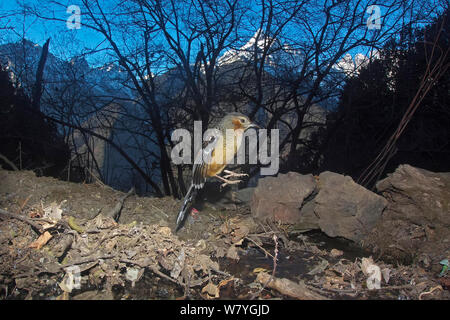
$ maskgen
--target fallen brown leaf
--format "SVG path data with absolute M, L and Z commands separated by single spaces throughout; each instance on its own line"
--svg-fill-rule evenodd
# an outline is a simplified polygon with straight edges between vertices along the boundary
M 39 236 L 40 237 L 28 246 L 31 248 L 35 248 L 39 250 L 40 249 L 52 238 L 52 235 L 47 231 L 45 232 Z
M 227 252 L 226 257 L 230 259 L 237 260 L 237 262 L 240 258 L 238 252 L 238 251 L 235 245 L 231 245 L 233 246 L 230 246 Z
M 234 279 L 236 278 L 232 277 L 228 279 L 225 279 L 219 282 L 218 287 L 219 289 L 224 286 L 225 286 L 230 282 L 236 280 Z
M 41 218 L 42 216 L 42 212 L 37 209 L 35 209 L 33 208 L 29 213 L 29 217 L 32 218 Z
M 219 287 L 210 282 L 206 285 L 206 286 L 202 288 L 201 292 L 207 294 L 206 297 L 208 299 L 219 298 L 220 296 L 220 292 Z

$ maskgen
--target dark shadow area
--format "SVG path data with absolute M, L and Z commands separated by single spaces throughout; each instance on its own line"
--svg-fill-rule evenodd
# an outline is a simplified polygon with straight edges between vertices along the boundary
M 16 169 L 31 170 L 35 171 L 38 175 L 43 176 L 64 177 L 64 172 L 67 168 L 70 153 L 68 147 L 58 133 L 55 125 L 44 120 L 40 111 L 35 111 L 31 110 L 31 101 L 20 88 L 15 88 L 10 81 L 10 74 L 1 67 L 0 74 L 0 153 L 15 165 Z M 15 169 L 3 159 L 0 159 L 0 164 L 6 169 Z

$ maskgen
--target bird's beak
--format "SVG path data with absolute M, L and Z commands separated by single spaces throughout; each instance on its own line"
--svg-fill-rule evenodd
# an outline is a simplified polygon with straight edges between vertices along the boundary
M 247 129 L 252 128 L 260 129 L 262 128 L 258 125 L 254 123 L 250 123 L 247 128 Z

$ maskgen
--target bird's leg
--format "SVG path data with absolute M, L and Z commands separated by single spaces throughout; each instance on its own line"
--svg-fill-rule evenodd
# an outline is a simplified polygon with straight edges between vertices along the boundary
M 240 180 L 229 180 L 224 177 L 218 176 L 220 175 L 217 175 L 213 176 L 224 182 L 221 186 L 220 188 L 222 189 L 224 187 L 228 185 L 238 184 L 242 181 Z
M 241 174 L 233 172 L 229 170 L 224 170 L 224 174 L 225 173 L 227 174 L 223 177 L 226 179 L 228 179 L 234 177 L 247 177 L 250 175 L 246 174 Z

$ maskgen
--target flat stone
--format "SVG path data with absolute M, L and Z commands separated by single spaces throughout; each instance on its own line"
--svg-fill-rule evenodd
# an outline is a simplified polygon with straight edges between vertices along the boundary
M 321 230 L 331 237 L 341 237 L 358 242 L 371 232 L 381 215 L 387 204 L 386 199 L 355 183 L 351 177 L 331 172 L 323 172 L 319 177 L 318 187 L 319 191 L 317 195 L 314 199 L 315 203 L 314 212 L 319 218 L 318 223 Z
M 317 186 L 314 178 L 311 174 L 307 175 L 302 175 L 295 172 L 290 172 L 286 174 L 280 174 L 276 177 L 267 177 L 259 180 L 258 185 L 254 191 L 251 204 L 251 211 L 254 218 L 261 220 L 267 220 L 277 221 L 282 223 L 295 224 L 301 221 L 300 209 L 305 198 L 311 195 Z

